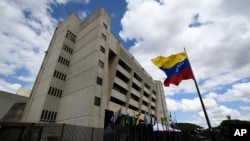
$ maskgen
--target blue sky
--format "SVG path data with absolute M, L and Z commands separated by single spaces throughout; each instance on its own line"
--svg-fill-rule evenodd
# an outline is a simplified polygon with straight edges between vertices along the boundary
M 177 1 L 171 0 L 73 0 L 44 0 L 34 1 L 30 0 L 12 1 L 4 0 L 0 2 L 0 40 L 1 44 L 0 61 L 0 90 L 15 93 L 19 87 L 32 88 L 34 82 L 44 56 L 44 52 L 47 48 L 57 23 L 65 18 L 73 11 L 83 20 L 87 17 L 99 7 L 103 6 L 112 18 L 111 21 L 111 30 L 114 34 L 154 79 L 163 81 L 166 77 L 164 73 L 152 64 L 150 60 L 159 55 L 167 56 L 175 53 L 182 52 L 184 47 L 186 48 L 190 61 L 202 95 L 212 126 L 216 126 L 229 115 L 234 119 L 250 120 L 250 46 L 250 16 L 249 1 L 245 0 L 240 0 L 236 1 L 232 0 L 223 1 L 213 0 L 202 0 L 198 1 L 194 0 L 181 0 Z M 164 88 L 167 105 L 170 112 L 176 112 L 176 117 L 178 122 L 190 122 L 207 127 L 207 126 L 193 80 L 185 80 L 178 86 L 171 85 Z

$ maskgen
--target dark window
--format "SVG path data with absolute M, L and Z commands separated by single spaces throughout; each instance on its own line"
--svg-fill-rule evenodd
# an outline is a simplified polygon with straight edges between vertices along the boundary
M 52 112 L 51 115 L 50 119 L 48 120 L 53 121 L 54 113 L 56 112 Z
M 156 91 L 154 90 L 151 92 L 155 95 L 156 95 Z
M 146 83 L 145 82 L 144 86 L 149 89 L 150 89 L 150 86 Z
M 41 116 L 40 120 L 41 118 L 41 120 L 44 119 L 45 110 L 43 110 Z
M 110 101 L 111 101 L 122 106 L 125 106 L 126 103 L 118 99 L 111 96 Z
M 150 107 L 152 108 L 150 109 L 155 110 L 155 107 L 153 106 Z
M 94 104 L 94 105 L 99 106 L 100 106 L 101 102 L 101 98 L 97 97 L 95 97 Z
M 108 28 L 107 25 L 108 24 L 103 23 L 103 26 L 106 30 Z
M 130 82 L 129 81 L 129 79 L 119 71 L 117 69 L 116 74 L 116 76 L 126 83 Z
M 107 41 L 106 40 L 106 34 L 105 36 L 102 32 L 102 36 L 101 34 L 103 40 Z
M 53 121 L 55 121 L 57 114 L 57 112 L 55 112 L 55 114 L 53 118 Z
M 104 66 L 104 62 L 100 60 L 99 61 L 99 65 L 98 63 L 99 67 L 103 68 Z
M 139 92 L 140 92 L 141 88 L 134 83 L 132 85 L 133 88 Z
M 138 111 L 138 108 L 131 105 L 129 105 L 129 108 L 135 111 Z
M 152 100 L 152 102 L 155 102 L 156 101 L 153 97 Z
M 131 99 L 134 99 L 135 101 L 139 101 L 139 97 L 138 97 L 132 93 L 131 94 Z
M 143 105 L 148 106 L 148 103 L 147 102 L 143 100 Z
M 74 43 L 75 43 L 76 39 L 76 35 L 72 33 L 72 32 L 68 30 L 66 35 L 66 39 L 67 38 Z
M 114 82 L 113 89 L 125 95 L 127 94 L 127 90 L 119 85 L 115 83 Z
M 148 99 L 149 95 L 149 94 L 144 91 L 144 93 L 143 93 L 145 97 L 147 97 Z
M 142 78 L 138 75 L 135 73 L 134 74 L 134 78 L 138 80 L 140 83 L 142 80 Z
M 105 48 L 102 46 L 100 46 L 100 51 L 104 53 L 105 53 Z
M 45 110 L 45 114 L 43 118 L 44 119 L 46 120 L 48 112 L 49 111 Z
M 102 78 L 98 77 L 97 78 L 96 83 L 100 85 L 102 85 Z
M 123 61 L 120 59 L 118 63 L 119 65 L 129 72 L 131 72 L 131 68 Z

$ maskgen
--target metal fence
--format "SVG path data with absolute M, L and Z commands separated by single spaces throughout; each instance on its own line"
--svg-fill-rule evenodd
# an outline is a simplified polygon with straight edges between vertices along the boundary
M 61 124 L 36 123 L 16 123 L 0 122 L 0 141 L 99 141 L 103 139 L 103 130 L 105 129 L 98 128 L 86 127 L 73 125 Z
M 106 129 L 79 126 L 64 124 L 58 124 L 38 123 L 4 122 L 0 122 L 0 141 L 103 141 L 161 141 L 194 141 L 189 135 L 184 132 L 163 132 L 159 131 L 157 132 L 153 131 L 152 126 L 146 125 L 133 126 L 111 125 L 105 128 Z
M 194 139 L 188 134 L 184 132 L 169 132 L 157 131 L 153 131 L 153 130 L 152 126 L 147 125 L 131 126 L 124 126 L 117 125 L 113 126 L 108 126 L 104 131 L 104 141 L 194 141 Z

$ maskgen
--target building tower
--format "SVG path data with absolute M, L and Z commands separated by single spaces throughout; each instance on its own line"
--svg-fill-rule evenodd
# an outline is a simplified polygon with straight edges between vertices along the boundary
M 101 7 L 84 21 L 82 21 L 73 13 L 66 18 L 63 22 L 58 23 L 42 64 L 31 93 L 30 99 L 26 106 L 23 117 L 23 121 L 30 122 L 45 122 L 62 123 L 100 128 L 103 128 L 106 123 L 110 120 L 112 112 L 120 108 L 124 114 L 129 113 L 131 117 L 134 110 L 136 113 L 141 112 L 160 116 L 160 113 L 167 111 L 162 82 L 153 80 L 150 76 L 134 58 L 113 35 L 110 30 L 110 17 L 105 10 Z

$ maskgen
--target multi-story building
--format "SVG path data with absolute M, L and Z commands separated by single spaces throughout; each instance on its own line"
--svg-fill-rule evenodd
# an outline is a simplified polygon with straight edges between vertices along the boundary
M 30 101 L 27 104 L 22 121 L 35 122 L 47 122 L 62 123 L 85 126 L 101 128 L 110 120 L 113 111 L 121 108 L 122 113 L 132 116 L 135 110 L 136 115 L 139 111 L 143 114 L 147 112 L 148 118 L 150 113 L 159 117 L 162 112 L 167 112 L 166 104 L 164 96 L 163 86 L 161 82 L 153 80 L 150 76 L 128 51 L 127 51 L 115 36 L 110 32 L 110 17 L 105 10 L 101 7 L 94 13 L 85 20 L 81 21 L 78 16 L 72 13 L 64 21 L 59 23 L 55 31 L 45 56 L 31 93 Z

